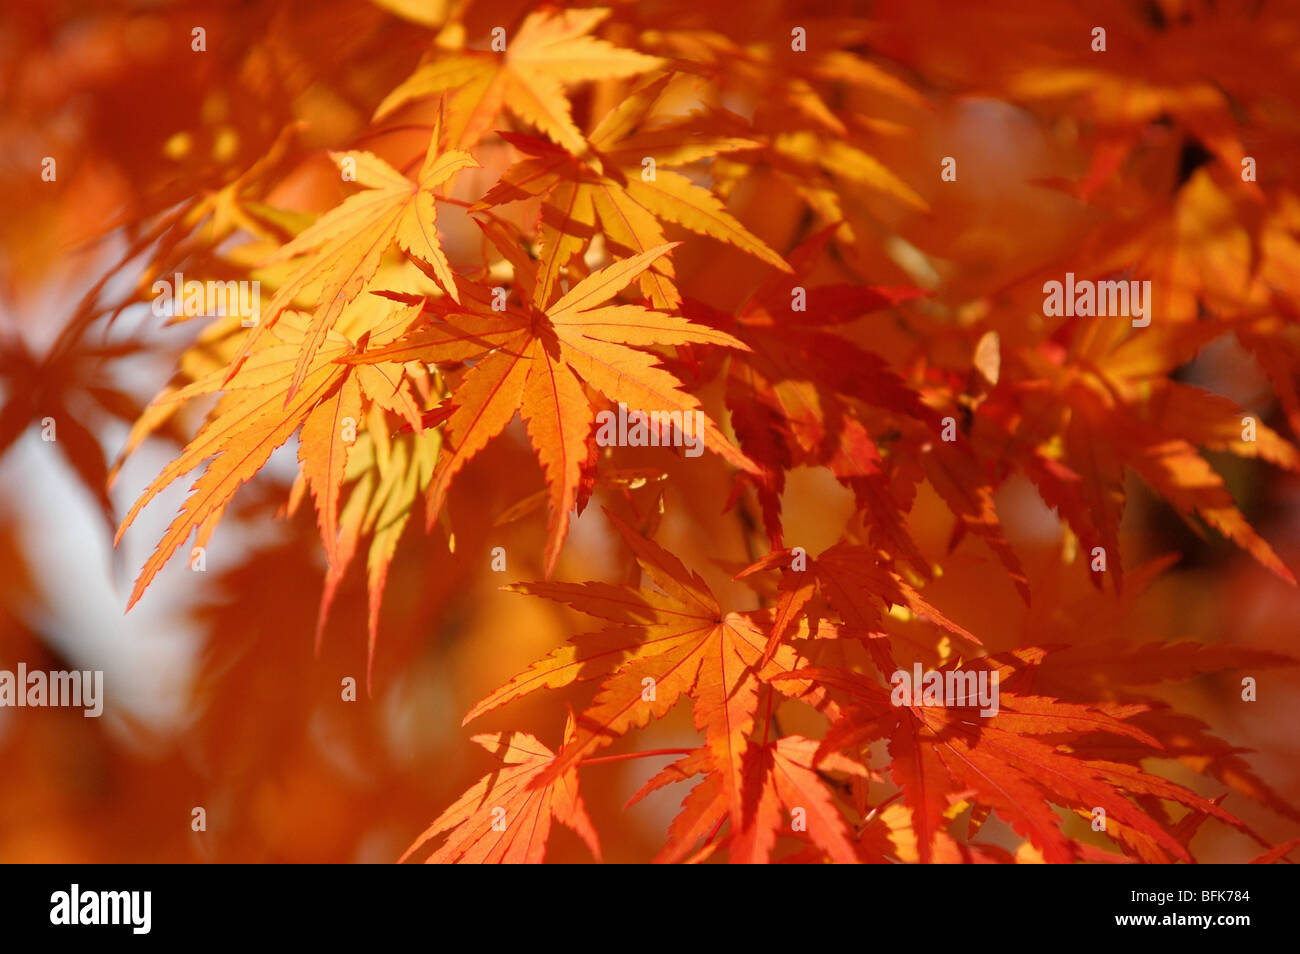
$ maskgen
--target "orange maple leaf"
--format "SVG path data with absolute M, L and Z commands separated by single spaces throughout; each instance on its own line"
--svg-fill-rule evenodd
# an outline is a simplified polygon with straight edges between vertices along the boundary
M 565 538 L 595 420 L 595 411 L 583 388 L 584 384 L 634 409 L 687 415 L 699 408 L 699 400 L 681 389 L 678 380 L 659 368 L 656 355 L 637 349 L 655 345 L 694 343 L 744 349 L 744 344 L 724 333 L 636 305 L 604 305 L 673 245 L 664 244 L 591 274 L 546 308 L 513 305 L 496 312 L 480 296 L 466 298 L 473 310 L 460 310 L 435 302 L 430 305 L 440 319 L 385 348 L 372 350 L 347 360 L 366 363 L 400 361 L 452 362 L 478 358 L 452 395 L 445 427 L 450 451 L 442 457 L 429 489 L 430 522 L 440 513 L 453 477 L 520 413 L 552 490 L 545 567 L 550 574 Z M 752 470 L 754 465 L 703 415 L 702 442 L 737 468 Z

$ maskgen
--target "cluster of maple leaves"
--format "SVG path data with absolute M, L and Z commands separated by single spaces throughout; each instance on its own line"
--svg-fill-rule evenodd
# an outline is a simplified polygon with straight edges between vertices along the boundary
M 983 293 L 974 319 L 915 284 L 872 281 L 881 231 L 873 202 L 926 211 L 928 200 L 870 151 L 890 123 L 863 103 L 924 107 L 925 97 L 868 50 L 890 42 L 868 19 L 764 18 L 760 35 L 717 15 L 699 25 L 683 8 L 650 21 L 647 7 L 533 10 L 476 34 L 462 15 L 389 0 L 405 29 L 431 39 L 417 69 L 376 104 L 367 137 L 384 146 L 328 153 L 346 198 L 315 215 L 267 200 L 281 174 L 285 136 L 248 168 L 170 212 L 144 240 L 156 243 L 140 289 L 203 246 L 210 278 L 255 280 L 272 292 L 252 330 L 233 315 L 209 321 L 180 361 L 179 377 L 133 422 L 128 455 L 193 403 L 208 408 L 202 427 L 126 513 L 118 538 L 163 488 L 204 468 L 135 584 L 132 605 L 190 538 L 204 547 L 236 492 L 296 435 L 299 471 L 285 510 L 311 500 L 327 565 L 317 638 L 349 567 L 364 562 L 369 592 L 369 652 L 374 659 L 386 578 L 412 515 L 453 540 L 447 503 L 467 465 L 519 417 L 545 484 L 509 517 L 547 506 L 542 580 L 510 589 L 563 604 L 597 622 L 477 704 L 465 722 L 534 692 L 591 683 L 590 703 L 557 724 L 552 746 L 522 731 L 474 736 L 501 764 L 438 817 L 407 853 L 439 861 L 541 861 L 554 819 L 601 852 L 578 787 L 586 765 L 664 752 L 597 754 L 687 699 L 701 740 L 652 777 L 635 797 L 690 780 L 658 860 L 828 861 L 1192 860 L 1188 843 L 1208 818 L 1254 834 L 1220 803 L 1142 767 L 1146 758 L 1179 758 L 1297 822 L 1300 817 L 1203 723 L 1139 687 L 1211 671 L 1288 664 L 1280 654 L 1173 643 L 1020 648 L 995 654 L 921 595 L 943 569 L 910 530 L 907 515 L 926 484 L 954 515 L 953 547 L 967 533 L 989 548 L 1026 603 L 1035 594 L 994 507 L 994 492 L 1016 474 L 1028 478 L 1065 525 L 1085 571 L 1115 590 L 1146 584 L 1159 566 L 1124 575 L 1119 536 L 1127 473 L 1134 473 L 1182 515 L 1215 528 L 1289 583 L 1293 574 L 1243 516 L 1203 448 L 1300 470 L 1296 447 L 1261 421 L 1248 441 L 1235 402 L 1180 382 L 1175 372 L 1208 343 L 1230 333 L 1257 356 L 1297 431 L 1297 286 L 1285 273 L 1300 208 L 1288 186 L 1239 182 L 1241 111 L 1269 127 L 1240 89 L 1217 101 L 1172 79 L 1130 102 L 1116 74 L 1025 71 L 997 79 L 1007 98 L 1090 122 L 1094 165 L 1057 189 L 1122 210 L 1137 187 L 1114 172 L 1170 125 L 1205 145 L 1202 166 L 1171 185 L 1165 218 L 1100 226 L 1095 247 L 1072 251 L 1071 266 L 1154 276 L 1158 307 L 1149 329 L 1095 319 L 1043 319 L 1035 297 L 1056 261 Z M 652 538 L 670 498 L 661 473 L 625 466 L 619 449 L 595 446 L 595 414 L 620 402 L 636 409 L 704 414 L 702 467 L 726 473 L 732 493 L 718 508 L 757 509 L 769 551 L 732 570 L 754 596 L 747 608 L 723 607 L 700 576 Z M 839 542 L 815 555 L 787 546 L 782 520 L 787 474 L 799 467 L 825 468 L 855 501 Z M 640 584 L 553 581 L 573 521 L 596 497 L 639 568 Z M 891 704 L 888 678 L 914 661 L 999 675 L 1000 709 Z M 751 189 L 759 175 L 784 183 L 802 204 L 798 233 L 760 237 L 738 211 L 763 202 Z M 1140 239 L 1217 227 L 1240 230 L 1247 260 L 1199 262 Z M 747 257 L 748 287 L 709 296 L 708 261 L 726 247 Z M 912 352 L 865 346 L 860 328 L 892 318 L 910 323 Z M 448 256 L 439 230 L 448 207 L 473 226 L 477 257 Z M 783 733 L 776 709 L 794 702 L 824 717 L 821 738 Z M 1015 855 L 977 836 L 991 814 L 1013 828 L 1026 847 Z M 1078 836 L 1102 808 L 1110 850 Z M 957 342 L 958 360 L 938 361 L 925 350 L 936 341 Z M 653 501 L 632 506 L 629 490 L 651 482 Z M 946 419 L 961 422 L 955 440 L 941 439 Z M 699 250 L 683 277 L 682 248 Z

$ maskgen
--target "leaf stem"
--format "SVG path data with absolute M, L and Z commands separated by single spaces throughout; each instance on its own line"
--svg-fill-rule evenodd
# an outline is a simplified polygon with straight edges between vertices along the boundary
M 578 764 L 582 766 L 630 760 L 638 758 L 669 755 L 683 755 L 692 753 L 696 749 L 686 748 L 664 748 L 660 749 L 582 759 Z

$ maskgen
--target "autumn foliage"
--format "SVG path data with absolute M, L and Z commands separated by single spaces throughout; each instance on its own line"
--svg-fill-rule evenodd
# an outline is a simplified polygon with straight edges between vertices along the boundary
M 434 861 L 1153 862 L 1281 860 L 1297 845 L 1295 568 L 1300 565 L 1300 68 L 1300 12 L 1283 2 L 941 3 L 628 2 L 596 7 L 460 0 L 336 0 L 228 5 L 187 1 L 155 8 L 114 1 L 74 15 L 32 2 L 4 11 L 4 125 L 20 148 L 3 157 L 6 203 L 28 213 L 3 227 L 5 295 L 30 311 L 38 289 L 81 275 L 81 301 L 33 315 L 52 343 L 43 357 L 12 334 L 3 344 L 0 448 L 53 417 L 61 453 L 123 543 L 165 496 L 180 507 L 135 567 L 128 624 L 161 588 L 183 589 L 203 642 L 184 726 L 153 740 L 147 767 L 111 737 L 84 739 L 116 778 L 107 827 L 156 826 L 144 856 L 337 861 L 377 854 Z M 1055 313 L 1043 292 L 1066 277 L 1149 289 L 1148 315 Z M 693 422 L 701 451 L 599 439 L 598 421 L 623 407 Z M 995 713 L 929 696 L 897 702 L 894 674 L 915 669 L 987 679 L 1000 690 Z M 172 306 L 158 313 L 158 287 L 185 282 L 258 284 L 257 315 Z M 61 855 L 82 829 L 59 795 L 31 849 L 0 832 L 0 856 Z M 20 606 L 36 599 L 15 571 L 0 662 L 47 652 Z M 0 750 L 35 778 L 53 727 L 27 720 Z M 189 805 L 210 805 L 212 837 L 188 831 Z M 11 791 L 0 796 L 7 818 L 38 810 Z M 131 854 L 111 833 L 88 856 Z M 193 576 L 195 553 L 220 569 Z

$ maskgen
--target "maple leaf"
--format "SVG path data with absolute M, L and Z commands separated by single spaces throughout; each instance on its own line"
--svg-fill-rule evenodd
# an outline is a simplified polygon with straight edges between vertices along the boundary
M 544 784 L 627 731 L 669 711 L 683 695 L 694 699 L 695 724 L 703 732 L 710 763 L 709 786 L 717 790 L 717 801 L 738 830 L 743 820 L 744 757 L 759 704 L 758 670 L 765 642 L 756 624 L 745 614 L 723 612 L 699 576 L 686 570 L 675 557 L 607 512 L 641 567 L 663 594 L 604 584 L 524 584 L 514 590 L 564 601 L 584 612 L 620 625 L 575 638 L 572 646 L 559 649 L 475 706 L 465 721 L 541 688 L 558 688 L 578 680 L 604 679 L 594 702 L 577 717 L 574 738 L 535 784 Z M 767 667 L 770 671 L 793 660 L 792 652 Z
M 285 399 L 291 399 L 302 384 L 323 341 L 348 304 L 359 295 L 378 270 L 384 254 L 395 241 L 403 252 L 428 266 L 443 290 L 455 300 L 459 294 L 437 234 L 434 190 L 464 169 L 479 165 L 464 151 L 438 152 L 438 135 L 435 131 L 419 176 L 412 182 L 375 155 L 364 152 L 332 153 L 333 161 L 354 173 L 355 180 L 368 190 L 346 198 L 267 259 L 267 265 L 290 260 L 294 268 L 275 293 L 245 346 L 244 355 L 253 347 L 261 333 L 274 325 L 282 311 L 301 297 L 314 297 L 315 307 Z
M 1049 801 L 1090 811 L 1098 804 L 1129 830 L 1133 843 L 1149 853 L 1148 860 L 1188 859 L 1186 848 L 1163 827 L 1130 801 L 1126 793 L 1153 791 L 1237 826 L 1236 818 L 1188 790 L 1141 771 L 1135 766 L 1076 756 L 1034 738 L 1071 739 L 1071 749 L 1082 747 L 1078 740 L 1103 732 L 1135 741 L 1149 756 L 1161 743 L 1139 726 L 1094 707 L 1002 691 L 998 713 L 981 719 L 973 708 L 914 705 L 900 708 L 891 705 L 888 691 L 861 674 L 814 668 L 792 672 L 788 678 L 811 679 L 843 703 L 843 714 L 822 743 L 821 751 L 862 746 L 877 738 L 888 737 L 892 774 L 911 810 L 922 862 L 931 860 L 954 791 L 974 790 L 976 802 L 999 813 L 1051 862 L 1073 861 L 1079 856 L 1079 847 L 1060 830 L 1060 821 Z
M 573 829 L 586 843 L 597 860 L 601 860 L 599 842 L 579 794 L 576 767 L 559 775 L 545 785 L 536 788 L 532 783 L 555 762 L 555 753 L 530 734 L 514 732 L 472 736 L 472 740 L 483 746 L 502 763 L 502 767 L 485 776 L 436 819 L 406 851 L 400 860 L 405 861 L 432 839 L 446 833 L 445 842 L 425 860 L 429 863 L 535 863 L 543 860 L 552 819 Z M 572 733 L 572 716 L 566 728 L 566 738 Z
M 747 793 L 746 802 L 753 806 L 752 814 L 742 829 L 729 840 L 729 847 L 733 862 L 765 863 L 770 860 L 778 830 L 788 828 L 782 809 L 791 814 L 802 813 L 801 821 L 809 839 L 832 861 L 838 863 L 857 863 L 859 855 L 841 811 L 835 804 L 821 772 L 835 770 L 863 778 L 867 773 L 861 765 L 834 753 L 818 764 L 815 757 L 819 746 L 818 741 L 796 736 L 789 736 L 766 745 L 752 745 L 746 753 L 745 784 L 750 791 L 757 789 L 757 794 Z
M 1090 556 L 1097 545 L 1104 549 L 1117 589 L 1122 579 L 1118 531 L 1125 498 L 1123 484 L 1126 468 L 1133 470 L 1181 514 L 1195 514 L 1253 555 L 1257 560 L 1287 582 L 1295 584 L 1293 573 L 1241 515 L 1222 478 L 1197 451 L 1197 445 L 1264 459 L 1293 471 L 1300 467 L 1300 458 L 1290 444 L 1262 424 L 1257 442 L 1242 440 L 1242 412 L 1229 401 L 1171 382 L 1137 389 L 1117 378 L 1080 377 L 1065 384 L 1058 403 L 1046 399 L 1038 387 L 1022 396 L 1033 403 L 1021 412 L 1046 419 L 1070 410 L 1063 437 L 1048 456 L 1004 430 L 1011 422 L 1001 401 L 981 406 L 979 414 L 1009 439 L 999 443 L 1003 456 L 1012 449 L 1024 455 L 1027 471 L 1048 503 L 1058 508 Z M 1102 577 L 1089 563 L 1095 583 Z
M 1018 557 L 1005 538 L 994 506 L 992 490 L 981 471 L 978 463 L 963 445 L 942 440 L 931 445 L 930 453 L 923 455 L 923 466 L 931 484 L 961 522 L 961 528 L 979 536 L 1001 561 L 1023 599 L 1028 603 L 1030 599 L 1028 579 Z
M 673 245 L 662 245 L 594 272 L 545 309 L 514 306 L 494 312 L 481 297 L 468 300 L 477 309 L 464 311 L 433 303 L 438 320 L 384 349 L 371 350 L 348 360 L 365 363 L 395 361 L 455 362 L 475 356 L 479 358 L 452 393 L 445 428 L 448 446 L 428 491 L 430 522 L 440 513 L 453 477 L 519 413 L 552 488 L 545 564 L 548 575 L 557 561 L 575 503 L 595 416 L 583 384 L 633 408 L 686 415 L 697 410 L 700 402 L 658 366 L 655 355 L 637 349 L 660 344 L 693 343 L 745 347 L 729 335 L 635 305 L 603 305 Z M 733 446 L 710 419 L 703 417 L 702 442 L 736 467 L 752 470 L 754 465 Z
M 860 145 L 864 134 L 897 128 L 894 124 L 867 117 L 864 109 L 839 109 L 833 104 L 857 93 L 856 103 L 890 102 L 891 106 L 927 107 L 925 98 L 905 82 L 850 49 L 871 43 L 867 21 L 850 22 L 842 18 L 821 22 L 800 15 L 799 28 L 826 38 L 838 48 L 823 47 L 816 52 L 798 50 L 780 39 L 792 36 L 796 21 L 771 23 L 753 42 L 740 42 L 732 36 L 686 24 L 669 28 L 658 22 L 646 39 L 652 46 L 685 58 L 709 76 L 711 87 L 725 89 L 741 88 L 754 98 L 754 121 L 763 150 L 763 160 L 786 175 L 809 197 L 810 205 L 838 210 L 854 193 L 835 183 L 847 182 L 886 194 L 916 209 L 927 210 L 926 202 L 902 179 Z M 720 115 L 713 123 L 723 132 L 729 123 Z M 738 164 L 734 172 L 743 176 L 745 164 Z
M 600 232 L 611 250 L 619 254 L 636 254 L 665 243 L 662 222 L 670 222 L 732 245 L 787 273 L 791 266 L 736 220 L 713 193 L 670 168 L 702 160 L 724 151 L 753 145 L 749 140 L 707 134 L 696 115 L 649 123 L 648 116 L 665 93 L 670 77 L 660 77 L 633 93 L 605 115 L 588 139 L 601 168 L 535 138 L 510 133 L 505 138 L 525 155 L 478 204 L 479 209 L 537 197 L 544 198 L 538 232 L 541 245 L 547 250 L 540 276 L 542 297 L 549 295 L 563 267 L 584 247 L 588 236 Z M 666 259 L 642 274 L 641 286 L 656 308 L 673 309 L 681 302 Z
M 255 352 L 231 381 L 210 418 L 183 453 L 149 485 L 129 511 L 118 529 L 115 545 L 145 505 L 164 488 L 211 458 L 208 466 L 142 570 L 130 597 L 128 608 L 136 603 L 163 565 L 196 528 L 199 532 L 198 545 L 203 547 L 221 512 L 241 484 L 250 479 L 275 450 L 300 427 L 315 406 L 338 386 L 345 374 L 331 359 L 347 350 L 347 343 L 339 335 L 331 348 L 322 349 L 304 388 L 285 406 L 285 396 L 296 371 L 301 343 L 307 333 L 306 321 L 287 318 L 276 335 L 278 343 Z M 181 401 L 222 388 L 225 369 L 166 396 L 164 401 Z
M 780 598 L 764 657 L 770 658 L 784 636 L 795 634 L 790 624 L 801 615 L 813 616 L 812 600 L 816 594 L 839 616 L 844 625 L 840 633 L 862 637 L 880 632 L 886 615 L 892 613 L 894 607 L 902 607 L 969 645 L 983 645 L 977 637 L 948 618 L 928 602 L 896 570 L 882 564 L 868 547 L 841 541 L 810 561 L 808 572 L 783 576 Z M 897 668 L 889 651 L 880 640 L 870 640 L 870 653 L 881 673 L 888 675 Z M 737 575 L 743 578 L 755 572 L 789 564 L 790 557 L 787 551 L 775 551 Z
M 311 318 L 291 311 L 249 356 L 232 378 L 223 366 L 184 387 L 164 392 L 155 403 L 173 406 L 218 391 L 224 391 L 208 419 L 184 451 L 161 472 L 140 495 L 118 527 L 115 546 L 147 503 L 166 487 L 209 460 L 208 465 L 137 578 L 127 607 L 133 606 L 178 547 L 197 529 L 199 546 L 204 546 L 222 513 L 240 485 L 253 477 L 274 451 L 303 426 L 310 424 L 305 445 L 305 474 L 318 501 L 327 552 L 333 552 L 337 489 L 345 473 L 347 447 L 341 443 L 341 416 L 357 404 L 358 394 L 350 382 L 355 376 L 350 367 L 337 361 L 352 349 L 352 344 L 339 331 L 327 331 L 324 347 L 318 348 L 301 388 L 293 390 L 304 342 L 311 333 Z M 381 341 L 402 333 L 411 321 L 409 309 L 396 309 L 372 332 Z
M 611 12 L 605 8 L 589 9 L 530 13 L 507 43 L 505 54 L 468 50 L 440 52 L 388 95 L 375 113 L 381 119 L 407 102 L 439 93 L 452 93 L 448 134 L 465 149 L 478 141 L 504 107 L 535 126 L 577 156 L 587 149 L 581 133 L 574 124 L 564 85 L 589 80 L 628 78 L 662 66 L 662 59 L 622 48 L 589 35 Z
M 855 320 L 925 294 L 914 288 L 834 285 L 804 288 L 804 310 L 793 310 L 790 278 L 780 274 L 764 281 L 733 316 L 690 299 L 682 304 L 684 316 L 729 332 L 750 347 L 729 363 L 725 397 L 741 447 L 760 465 L 760 473 L 743 477 L 755 486 L 768 535 L 776 549 L 782 545 L 781 499 L 787 470 L 800 465 L 824 465 L 875 517 L 872 531 L 909 560 L 924 578 L 931 569 L 902 524 L 897 500 L 887 486 L 880 452 L 864 421 L 892 430 L 918 420 L 937 430 L 939 417 L 884 359 L 861 348 L 844 331 Z M 836 228 L 829 227 L 805 241 L 790 256 L 801 269 L 826 248 Z M 869 408 L 884 411 L 878 425 Z
M 337 390 L 308 413 L 302 424 L 298 454 L 303 476 L 315 498 L 320 519 L 320 529 L 328 560 L 335 562 L 338 557 L 338 514 L 340 490 L 346 473 L 348 454 L 355 437 L 349 440 L 347 422 L 351 420 L 353 429 L 361 418 L 362 402 L 361 389 L 356 376 L 346 376 Z
M 365 534 L 371 534 L 366 560 L 369 611 L 368 628 L 367 683 L 372 679 L 374 656 L 378 638 L 380 610 L 389 568 L 416 501 L 431 479 L 442 444 L 440 430 L 429 428 L 420 433 L 387 439 L 377 421 L 349 454 L 349 468 L 359 473 L 339 516 L 340 532 L 339 542 L 328 570 L 317 627 L 318 644 L 333 596 Z

